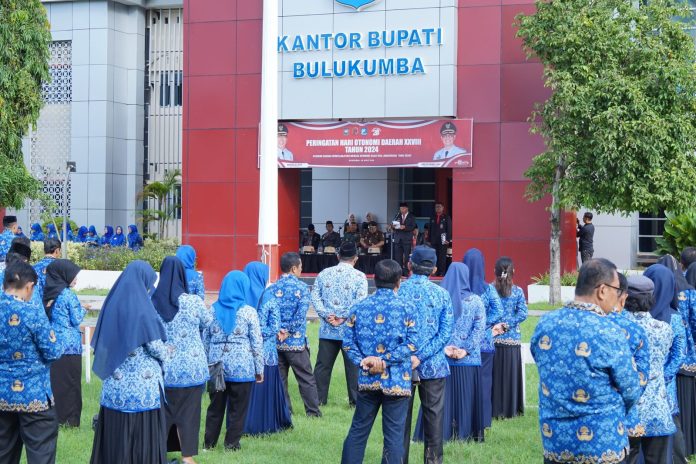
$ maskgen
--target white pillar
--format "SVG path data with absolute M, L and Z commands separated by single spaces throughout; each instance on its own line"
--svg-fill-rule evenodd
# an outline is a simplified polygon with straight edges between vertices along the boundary
M 278 239 L 278 176 L 277 153 L 278 97 L 278 61 L 277 48 L 278 26 L 278 0 L 263 0 L 262 80 L 261 101 L 261 115 L 259 145 L 260 166 L 259 215 L 258 242 L 261 252 L 261 260 L 271 267 L 271 277 L 275 276 L 274 269 L 277 269 Z

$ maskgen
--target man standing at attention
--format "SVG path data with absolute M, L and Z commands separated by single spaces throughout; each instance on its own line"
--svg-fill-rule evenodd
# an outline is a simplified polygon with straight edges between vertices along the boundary
M 411 393 L 411 377 L 412 373 L 411 356 L 417 351 L 417 332 L 419 328 L 414 312 L 414 308 L 408 300 L 397 296 L 401 278 L 401 267 L 394 260 L 381 260 L 375 267 L 375 281 L 377 288 L 375 293 L 352 307 L 348 320 L 343 346 L 343 351 L 356 366 L 361 366 L 356 408 L 351 427 L 343 445 L 342 464 L 359 464 L 363 462 L 367 441 L 373 424 L 378 412 L 382 407 L 382 425 L 384 438 L 382 464 L 400 464 L 404 462 L 403 436 Z
M 624 463 L 628 455 L 629 445 L 628 439 L 627 412 L 640 397 L 642 390 L 638 373 L 634 367 L 632 353 L 623 331 L 606 316 L 618 306 L 622 291 L 615 265 L 606 259 L 591 259 L 582 266 L 579 272 L 575 294 L 575 301 L 542 317 L 530 342 L 531 350 L 539 371 L 539 418 L 545 463 Z
M 581 262 L 583 263 L 592 258 L 594 252 L 593 245 L 593 238 L 595 230 L 593 223 L 592 225 L 593 215 L 591 212 L 585 212 L 583 216 L 583 225 L 580 224 L 579 220 L 576 219 L 577 227 L 577 231 L 576 235 L 579 239 L 579 250 L 581 258 Z
M 418 328 L 418 350 L 412 357 L 412 364 L 418 375 L 420 382 L 417 386 L 419 392 L 423 414 L 424 442 L 424 463 L 429 464 L 441 464 L 443 460 L 443 435 L 445 384 L 450 372 L 444 349 L 451 339 L 453 328 L 453 308 L 451 298 L 448 292 L 440 286 L 429 281 L 429 276 L 437 271 L 435 250 L 425 246 L 419 246 L 414 249 L 408 266 L 412 273 L 411 277 L 402 284 L 398 292 L 399 296 L 414 305 Z M 416 386 L 414 385 L 404 432 L 404 463 L 408 463 L 413 401 Z
M 432 248 L 436 251 L 437 257 L 437 275 L 442 276 L 446 273 L 446 266 L 447 250 L 451 240 L 451 221 L 449 216 L 445 212 L 443 202 L 435 202 L 435 216 L 431 218 L 428 228 L 429 234 L 429 242 Z
M 5 265 L 5 258 L 11 246 L 12 240 L 14 239 L 19 228 L 17 222 L 16 216 L 3 216 L 3 225 L 4 229 L 0 236 L 0 270 L 4 269 Z
M 407 203 L 403 202 L 400 205 L 400 212 L 395 216 L 391 227 L 393 231 L 394 251 L 394 258 L 402 267 L 403 275 L 407 275 L 407 264 L 411 253 L 413 237 L 413 230 L 417 227 L 414 216 L 409 212 L 409 208 Z
M 324 270 L 317 275 L 311 294 L 312 305 L 320 318 L 319 347 L 314 371 L 320 404 L 324 406 L 327 402 L 332 370 L 337 356 L 341 350 L 345 329 L 345 322 L 351 306 L 366 298 L 368 293 L 368 282 L 364 273 L 353 268 L 358 259 L 356 245 L 353 241 L 342 243 L 339 253 L 339 264 Z M 358 375 L 358 369 L 348 358 L 344 350 L 343 355 L 349 403 L 352 407 L 356 404 Z

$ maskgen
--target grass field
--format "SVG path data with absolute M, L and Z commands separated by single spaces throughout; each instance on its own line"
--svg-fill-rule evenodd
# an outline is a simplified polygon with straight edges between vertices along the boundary
M 351 422 L 353 410 L 348 408 L 342 361 L 340 355 L 333 372 L 329 404 L 322 408 L 323 419 L 309 419 L 300 414 L 303 405 L 293 376 L 290 381 L 290 395 L 297 414 L 293 417 L 294 429 L 262 438 L 243 437 L 241 451 L 232 453 L 222 450 L 222 438 L 217 449 L 210 451 L 201 450 L 196 462 L 205 464 L 222 463 L 257 464 L 277 462 L 282 458 L 284 464 L 340 463 L 341 447 Z M 495 464 L 532 463 L 540 462 L 541 448 L 537 422 L 536 397 L 537 374 L 535 366 L 527 366 L 527 411 L 525 416 L 511 420 L 494 422 L 493 427 L 487 432 L 485 443 L 446 443 L 445 448 L 445 462 L 456 463 L 466 462 Z M 99 411 L 100 380 L 93 375 L 91 384 L 85 384 L 83 388 L 83 403 L 82 424 L 79 429 L 60 429 L 57 462 L 66 464 L 89 463 L 93 436 L 90 426 L 92 416 Z M 381 419 L 378 418 L 371 434 L 364 463 L 379 463 L 381 455 Z M 307 327 L 314 361 L 318 344 L 318 323 L 312 323 Z M 412 463 L 422 462 L 423 446 L 415 443 L 411 448 Z M 203 404 L 201 439 L 202 444 L 203 426 L 208 399 L 206 395 Z M 525 332 L 537 322 L 531 318 L 523 327 Z

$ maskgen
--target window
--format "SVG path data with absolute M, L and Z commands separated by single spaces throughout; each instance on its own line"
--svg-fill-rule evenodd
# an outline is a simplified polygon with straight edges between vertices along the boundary
M 663 236 L 666 219 L 664 211 L 662 211 L 655 213 L 639 213 L 639 234 L 638 253 L 653 253 L 657 249 L 657 245 L 655 239 Z
M 159 103 L 161 107 L 178 106 L 182 106 L 182 99 L 183 71 L 164 71 L 160 73 L 159 92 Z

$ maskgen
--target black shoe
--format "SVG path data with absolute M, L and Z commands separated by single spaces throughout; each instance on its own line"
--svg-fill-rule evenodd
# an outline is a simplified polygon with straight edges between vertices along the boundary
M 312 418 L 320 418 L 322 417 L 322 413 L 320 412 L 316 413 L 307 413 L 307 417 Z
M 231 446 L 225 445 L 225 451 L 230 451 L 232 452 L 241 450 L 241 445 L 239 444 L 235 445 L 233 445 Z

